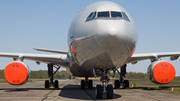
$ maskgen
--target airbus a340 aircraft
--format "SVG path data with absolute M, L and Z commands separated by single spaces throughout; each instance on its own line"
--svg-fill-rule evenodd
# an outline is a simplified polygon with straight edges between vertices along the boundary
M 5 78 L 8 83 L 14 85 L 18 85 L 25 84 L 28 80 L 29 75 L 30 71 L 27 65 L 22 61 L 25 59 L 34 61 L 38 64 L 42 62 L 48 64 L 48 75 L 50 76 L 50 80 L 45 80 L 45 88 L 49 88 L 51 86 L 58 88 L 58 81 L 53 79 L 53 76 L 60 67 L 66 68 L 72 75 L 80 77 L 85 77 L 85 80 L 81 80 L 81 88 L 83 89 L 87 86 L 92 89 L 92 80 L 88 80 L 88 77 L 101 77 L 102 85 L 96 85 L 96 98 L 101 99 L 103 94 L 106 94 L 108 99 L 113 98 L 113 85 L 106 85 L 109 80 L 107 74 L 112 70 L 115 74 L 116 70 L 120 75 L 119 80 L 115 80 L 114 84 L 114 88 L 129 88 L 129 81 L 124 79 L 126 72 L 126 64 L 130 63 L 135 64 L 139 61 L 148 59 L 152 60 L 147 72 L 150 80 L 155 83 L 160 84 L 165 84 L 169 83 L 174 79 L 175 75 L 175 70 L 172 64 L 159 58 L 164 57 L 170 57 L 171 60 L 176 60 L 180 56 L 180 52 L 161 53 L 141 54 L 133 54 L 135 50 L 137 41 L 137 33 L 135 24 L 132 18 L 128 12 L 124 8 L 119 5 L 115 3 L 106 1 L 102 1 L 89 5 L 79 12 L 72 22 L 69 29 L 68 35 L 68 39 L 69 51 L 60 51 L 41 49 L 36 49 L 34 50 L 48 52 L 57 53 L 57 55 L 28 54 L 16 53 L 0 53 L 0 57 L 7 57 L 12 58 L 15 60 L 6 66 L 4 73 Z M 56 71 L 53 74 L 53 68 L 56 67 Z M 117 71 L 119 67 L 121 71 Z

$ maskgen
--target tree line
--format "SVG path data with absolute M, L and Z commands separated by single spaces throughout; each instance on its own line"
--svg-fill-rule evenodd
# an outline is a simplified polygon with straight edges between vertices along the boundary
M 47 70 L 39 70 L 37 71 L 31 71 L 30 74 L 30 78 L 44 79 L 50 78 L 49 77 Z M 55 79 L 67 79 L 71 78 L 71 74 L 70 76 L 66 71 L 62 70 L 63 71 L 57 71 L 55 75 L 54 76 Z M 0 79 L 4 79 L 4 70 L 0 70 Z
M 45 79 L 49 78 L 47 70 L 39 70 L 37 71 L 31 71 L 30 76 L 30 78 Z M 125 76 L 125 78 L 130 79 L 136 79 L 143 78 L 147 78 L 147 74 L 145 73 L 128 72 L 127 72 Z M 71 74 L 70 76 L 66 71 L 62 70 L 63 71 L 57 71 L 55 75 L 54 76 L 55 79 L 69 79 L 71 78 Z M 0 70 L 0 79 L 4 79 L 4 70 Z M 119 78 L 120 76 L 120 74 L 116 72 L 115 77 L 115 78 Z M 111 77 L 115 74 L 111 72 L 111 73 L 107 75 L 110 77 Z M 72 77 L 75 78 L 75 76 Z
M 138 72 L 139 73 L 133 72 L 126 72 L 125 78 L 130 79 L 134 79 L 147 78 L 147 74 L 146 73 L 142 73 Z M 120 74 L 118 73 L 116 73 L 115 76 L 115 78 L 120 78 Z M 114 75 L 114 73 L 110 73 L 110 75 Z

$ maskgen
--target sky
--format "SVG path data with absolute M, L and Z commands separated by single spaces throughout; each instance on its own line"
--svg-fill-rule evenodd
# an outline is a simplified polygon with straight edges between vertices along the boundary
M 45 54 L 51 54 L 53 53 L 38 52 L 32 49 L 35 48 L 39 48 L 61 50 L 68 51 L 67 38 L 68 30 L 71 22 L 78 12 L 87 6 L 95 2 L 102 1 L 100 0 L 39 0 L 0 0 L 0 52 L 22 53 Z M 180 1 L 178 0 L 122 0 L 109 0 L 120 5 L 126 9 L 130 14 L 135 22 L 137 28 L 138 34 L 138 40 L 136 49 L 134 54 L 145 53 L 170 52 L 180 52 L 180 15 Z M 127 65 L 127 72 L 141 72 L 146 73 L 147 69 L 150 64 L 150 60 L 144 60 L 146 61 L 141 61 L 134 65 L 130 64 Z M 24 60 L 25 63 L 28 64 L 31 70 L 47 70 L 46 64 L 42 64 L 38 65 L 33 61 Z M 160 59 L 165 60 L 173 64 L 176 70 L 176 76 L 180 76 L 180 59 L 173 61 L 169 60 L 169 57 Z M 4 69 L 14 59 L 8 58 L 4 58 L 0 57 L 0 69 Z

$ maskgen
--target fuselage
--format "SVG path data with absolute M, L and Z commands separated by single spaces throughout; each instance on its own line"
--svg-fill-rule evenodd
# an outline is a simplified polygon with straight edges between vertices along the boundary
M 77 76 L 92 76 L 92 74 L 93 68 L 106 70 L 116 68 L 116 69 L 126 64 L 132 55 L 135 49 L 137 40 L 137 33 L 135 24 L 132 18 L 129 14 L 124 8 L 117 4 L 112 2 L 104 1 L 102 2 L 98 2 L 90 5 L 85 8 L 79 12 L 72 22 L 70 27 L 69 29 L 68 36 L 69 54 L 71 62 L 70 64 L 70 68 L 71 72 L 75 71 L 79 71 L 79 73 L 77 72 L 72 73 Z

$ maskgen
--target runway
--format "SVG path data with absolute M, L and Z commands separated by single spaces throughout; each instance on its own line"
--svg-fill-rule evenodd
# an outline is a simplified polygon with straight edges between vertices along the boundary
M 49 88 L 51 89 L 44 89 L 44 81 L 28 82 L 26 84 L 19 86 L 13 86 L 7 83 L 0 83 L 0 101 L 12 101 L 16 100 L 21 101 L 65 101 L 75 101 L 73 100 L 80 101 L 78 100 L 82 101 L 87 100 L 92 101 L 96 100 L 95 95 L 95 88 L 97 83 L 94 83 L 94 88 L 92 89 L 81 89 L 80 86 L 80 80 L 59 80 L 59 89 Z M 180 95 L 178 94 L 174 94 L 166 92 L 150 90 L 136 89 L 131 88 L 129 89 L 114 89 L 114 99 L 110 99 L 110 100 L 105 98 L 105 94 L 103 97 L 104 98 L 99 100 L 114 101 L 120 101 L 118 100 L 125 101 L 171 101 L 177 101 L 180 99 Z

